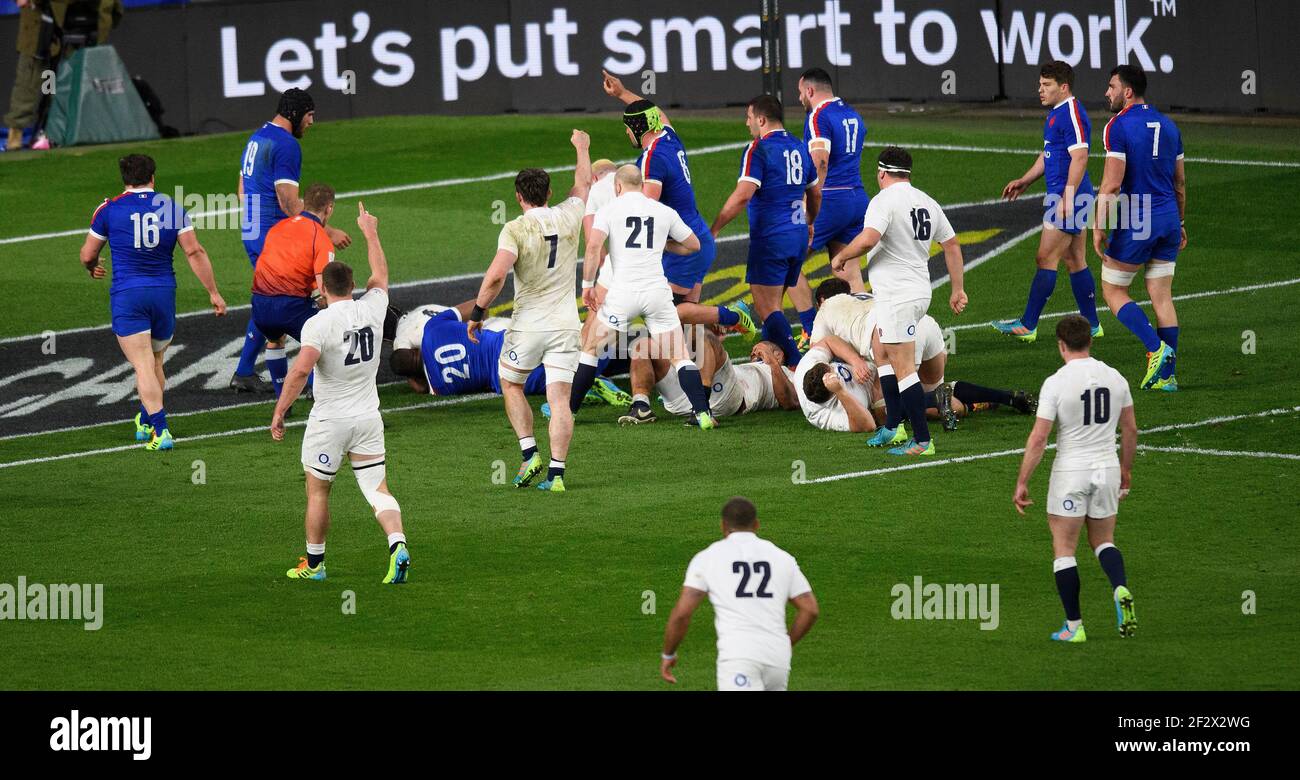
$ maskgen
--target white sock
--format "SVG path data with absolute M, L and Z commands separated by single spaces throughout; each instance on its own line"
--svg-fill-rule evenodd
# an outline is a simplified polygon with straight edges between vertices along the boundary
M 634 394 L 633 397 L 633 404 L 640 402 L 649 405 L 650 403 L 648 396 L 644 394 Z
M 387 539 L 389 547 L 392 548 L 395 543 L 406 543 L 406 538 L 403 532 L 396 532 L 388 534 Z
M 1068 629 L 1072 632 L 1076 631 L 1082 624 L 1082 620 L 1066 620 Z

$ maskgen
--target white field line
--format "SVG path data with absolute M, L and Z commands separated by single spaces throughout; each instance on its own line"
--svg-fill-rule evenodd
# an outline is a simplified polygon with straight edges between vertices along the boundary
M 0 469 L 105 454 L 143 448 L 139 442 L 133 444 L 82 451 L 64 453 L 57 455 L 0 463 Z M 482 393 L 465 396 L 460 396 L 381 410 L 385 414 L 452 405 L 496 397 L 494 394 Z M 263 425 L 177 438 L 177 444 L 259 432 L 269 435 L 269 422 Z M 286 428 L 306 426 L 306 418 L 286 422 Z
M 1244 451 L 1233 451 L 1213 449 L 1207 449 L 1184 447 L 1162 447 L 1139 445 L 1138 450 L 1146 451 L 1168 453 L 1206 455 L 1241 458 L 1264 458 L 1294 460 L 1300 460 L 1300 454 Z
M 1290 279 L 1229 288 L 1176 295 L 1172 297 L 1172 301 L 1180 301 L 1242 293 L 1282 287 L 1300 284 L 1300 277 Z M 947 328 L 954 331 L 959 331 L 990 327 L 989 322 L 980 322 L 951 326 Z M 1040 320 L 1061 318 L 1077 312 L 1077 308 L 1066 312 L 1045 313 L 1040 316 Z M 1138 301 L 1139 306 L 1151 306 L 1151 300 Z M 1109 310 L 1104 306 L 1099 306 L 1096 311 L 1101 312 Z
M 338 198 L 362 197 L 485 182 L 513 178 L 518 172 L 503 172 L 474 177 L 464 177 L 375 188 L 339 193 Z M 1038 154 L 1042 149 L 1025 149 L 945 144 L 910 143 L 901 145 L 910 149 L 965 153 L 1027 155 Z M 1300 162 L 1227 159 L 1223 158 L 1187 157 L 1184 162 L 1204 164 L 1300 169 Z M 0 245 L 10 244 L 82 235 L 86 234 L 86 228 L 19 236 L 0 239 Z M 692 155 L 703 155 L 743 148 L 748 142 L 742 142 L 702 147 L 691 150 Z M 205 212 L 195 212 L 190 216 L 196 220 L 209 217 L 229 215 L 238 212 L 238 208 Z M 574 165 L 547 168 L 558 173 L 573 170 Z M 884 141 L 880 146 L 892 145 Z
M 1025 452 L 1024 447 L 937 460 L 918 460 L 900 465 L 825 476 L 807 480 L 801 484 L 815 484 L 925 468 L 929 468 L 1021 454 Z M 1289 414 L 1300 412 L 1300 405 L 1252 413 L 1215 417 L 1198 421 L 1161 426 L 1139 431 L 1139 435 L 1147 435 L 1174 430 L 1202 427 L 1249 419 Z M 1281 453 L 1265 453 L 1237 452 L 1171 447 L 1157 447 L 1139 444 L 1137 449 L 1154 451 L 1248 457 L 1271 457 L 1300 460 L 1300 456 Z M 1055 449 L 1055 444 L 1049 444 L 1047 449 Z
M 394 283 L 390 285 L 390 289 L 400 289 L 425 285 L 482 279 L 482 272 L 472 272 L 439 277 Z M 55 331 L 0 338 L 0 344 L 5 344 L 46 338 L 50 335 L 60 336 L 94 331 L 109 327 L 108 323 L 99 325 L 78 327 Z M 965 208 L 998 204 L 1001 198 L 948 205 L 944 211 L 950 211 Z M 749 238 L 748 234 L 740 233 L 720 237 L 715 241 L 723 243 L 745 240 Z M 176 314 L 177 318 L 185 318 L 205 315 L 212 316 L 211 309 L 202 309 Z M 250 309 L 250 303 L 228 306 L 228 313 Z M 578 264 L 582 264 L 583 260 L 579 257 Z M 975 261 L 966 268 L 974 267 Z

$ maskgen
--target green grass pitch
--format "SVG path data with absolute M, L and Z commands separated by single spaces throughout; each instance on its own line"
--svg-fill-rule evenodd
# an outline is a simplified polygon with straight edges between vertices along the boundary
M 796 484 L 797 470 L 812 478 L 898 465 L 854 435 L 816 432 L 797 414 L 765 413 L 727 420 L 712 434 L 666 424 L 620 430 L 606 407 L 583 410 L 576 429 L 565 495 L 545 495 L 493 483 L 496 460 L 512 473 L 519 453 L 498 398 L 435 406 L 399 387 L 384 387 L 390 484 L 401 503 L 413 557 L 409 586 L 383 587 L 384 540 L 349 475 L 337 481 L 326 583 L 290 583 L 282 574 L 302 553 L 301 426 L 278 446 L 264 431 L 218 435 L 269 423 L 270 404 L 176 418 L 179 447 L 167 456 L 128 450 L 14 466 L 6 463 L 121 446 L 126 424 L 0 441 L 0 582 L 104 583 L 104 626 L 92 633 L 75 622 L 0 622 L 5 689 L 355 689 L 665 689 L 656 672 L 662 631 L 691 555 L 718 537 L 717 510 L 727 497 L 742 493 L 758 503 L 763 534 L 797 556 L 822 605 L 822 618 L 794 655 L 792 689 L 1296 689 L 1300 546 L 1297 460 L 1250 454 L 1300 455 L 1292 285 L 1233 292 L 1234 288 L 1300 279 L 1291 228 L 1300 169 L 1189 162 L 1188 248 L 1180 259 L 1175 294 L 1206 293 L 1180 302 L 1179 393 L 1136 395 L 1143 446 L 1242 453 L 1140 452 L 1117 530 L 1141 624 L 1136 639 L 1118 637 L 1105 578 L 1085 546 L 1079 553 L 1088 644 L 1071 649 L 1046 640 L 1061 618 L 1044 515 L 1048 463 L 1031 484 L 1039 505 L 1023 520 L 1010 504 L 1019 457 L 996 457 L 822 483 Z M 568 128 L 590 130 L 594 156 L 632 156 L 615 115 L 387 118 L 320 123 L 304 141 L 304 178 L 352 191 L 572 164 Z M 514 204 L 509 178 L 370 195 L 396 282 L 483 271 L 495 247 L 494 200 Z M 0 238 L 84 228 L 98 200 L 119 190 L 115 147 L 0 158 Z M 0 337 L 107 323 L 106 289 L 89 282 L 76 261 L 81 235 L 0 245 L 7 303 L 0 311 Z M 926 116 L 872 112 L 865 160 L 885 143 L 1036 148 L 1041 118 L 958 112 Z M 1060 363 L 1051 337 L 1025 347 L 982 327 L 959 330 L 948 377 L 1035 390 Z M 918 149 L 915 182 L 945 204 L 990 199 L 1028 166 L 1033 156 Z M 931 310 L 945 327 L 1019 315 L 1038 239 L 1030 237 L 967 274 L 968 312 L 954 318 L 941 287 Z M 162 191 L 230 192 L 244 133 L 130 146 L 157 158 Z M 920 575 L 926 582 L 999 584 L 998 629 L 982 632 L 975 621 L 894 620 L 891 589 Z M 1188 158 L 1300 162 L 1295 129 L 1186 121 L 1182 125 Z M 1023 447 L 1029 419 L 990 412 L 936 438 L 940 460 Z M 714 687 L 712 610 L 699 610 L 677 666 L 682 689 Z M 250 273 L 235 230 L 200 231 L 229 302 L 243 303 Z M 700 209 L 711 220 L 735 182 L 738 150 L 691 157 Z M 689 149 L 747 140 L 741 119 L 683 115 L 675 123 Z M 1140 344 L 1104 311 L 1106 333 L 1094 352 L 1137 384 L 1144 360 Z M 180 261 L 178 310 L 202 309 L 207 299 Z M 1064 278 L 1046 311 L 1067 312 L 1074 304 Z M 1279 409 L 1289 412 L 1184 428 L 1170 426 Z M 336 223 L 353 229 L 356 197 L 339 202 Z M 1100 115 L 1096 115 L 1092 176 L 1100 178 Z M 1255 614 L 1243 614 L 1246 590 L 1254 593 Z M 355 614 L 343 614 L 346 591 L 355 595 Z M 364 267 L 364 247 L 343 256 Z

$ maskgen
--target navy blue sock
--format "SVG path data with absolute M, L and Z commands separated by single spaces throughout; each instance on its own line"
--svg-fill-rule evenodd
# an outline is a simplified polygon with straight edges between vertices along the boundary
M 976 403 L 995 403 L 1009 406 L 1012 402 L 1012 394 L 1008 391 L 989 388 L 958 380 L 954 385 L 954 396 L 964 404 L 968 405 Z
M 575 375 L 571 390 L 570 408 L 572 412 L 576 413 L 580 407 L 584 398 L 595 382 L 598 362 L 595 357 L 582 353 L 580 357 L 579 365 Z
M 731 326 L 736 325 L 739 321 L 739 314 L 724 306 L 717 306 L 718 320 L 718 324 L 724 326 Z
M 1161 340 L 1146 315 L 1135 302 L 1130 301 L 1117 312 L 1117 319 L 1136 336 L 1143 344 L 1147 352 L 1155 352 L 1159 347 Z
M 552 480 L 558 477 L 563 477 L 565 470 L 565 463 L 564 461 L 551 458 L 548 469 L 547 480 Z
M 148 424 L 151 416 L 143 404 L 144 403 L 139 403 L 139 419 L 142 424 Z
M 1031 284 L 1025 310 L 1021 318 L 1021 323 L 1031 330 L 1036 328 L 1042 311 L 1054 290 L 1057 278 L 1057 270 L 1038 269 Z
M 243 345 L 239 362 L 235 374 L 242 376 L 253 375 L 257 359 L 266 341 L 265 337 L 257 327 L 250 317 L 246 333 L 246 337 Z
M 1100 551 L 1097 555 L 1098 561 L 1109 580 L 1113 589 L 1126 585 L 1126 577 L 1123 558 L 1118 548 L 1112 545 Z
M 288 369 L 288 362 L 283 348 L 268 349 L 266 353 L 266 363 L 273 385 L 276 398 L 280 397 Z
M 1055 578 L 1058 592 L 1068 620 L 1081 621 L 1080 598 L 1080 580 L 1076 563 L 1071 559 L 1067 567 L 1055 570 Z
M 691 403 L 693 412 L 697 414 L 709 411 L 708 393 L 703 386 L 699 370 L 693 363 L 686 362 L 680 365 L 677 370 L 679 384 Z
M 538 449 L 536 443 L 535 438 L 531 436 L 519 438 L 519 443 L 521 450 L 521 454 L 523 462 L 528 462 L 536 454 Z
M 601 358 L 598 363 L 598 374 L 611 377 L 629 373 L 630 369 L 630 358 Z
M 1094 328 L 1099 325 L 1099 321 L 1096 307 L 1095 294 L 1095 281 L 1088 267 L 1069 274 L 1070 283 L 1080 314 L 1085 317 Z
M 798 364 L 801 354 L 793 336 L 789 321 L 783 311 L 776 311 L 767 317 L 762 324 L 761 338 L 776 344 L 783 350 L 786 367 L 795 368 Z
M 803 333 L 810 336 L 812 332 L 816 314 L 816 308 L 811 308 L 806 310 L 797 312 L 799 317 Z
M 324 553 L 318 554 L 314 554 L 309 552 L 307 556 L 307 560 L 309 568 L 315 568 L 321 564 L 325 557 Z
M 913 374 L 899 384 L 902 406 L 906 417 L 912 426 L 912 438 L 918 443 L 923 444 L 930 441 L 930 436 L 926 414 L 925 393 L 920 383 L 918 375 Z
M 1159 339 L 1167 344 L 1176 351 L 1178 346 L 1179 326 L 1173 326 L 1171 327 L 1158 327 L 1156 330 Z
M 154 429 L 154 434 L 159 436 L 168 429 L 168 425 L 166 417 L 165 409 L 160 408 L 158 412 L 151 414 L 149 420 Z
M 902 421 L 904 413 L 897 379 L 891 366 L 884 365 L 879 368 L 879 377 L 882 389 L 882 393 L 886 407 L 886 421 L 884 427 L 891 429 L 896 429 Z

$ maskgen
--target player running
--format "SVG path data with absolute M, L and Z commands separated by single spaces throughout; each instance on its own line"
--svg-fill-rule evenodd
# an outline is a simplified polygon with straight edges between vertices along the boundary
M 294 88 L 286 91 L 280 97 L 276 116 L 251 135 L 241 156 L 238 192 L 243 212 L 241 235 L 250 263 L 255 269 L 269 231 L 281 220 L 297 215 L 305 206 L 298 194 L 301 176 L 301 148 L 298 141 L 315 121 L 314 101 L 305 90 Z M 251 318 L 239 361 L 229 386 L 239 392 L 271 392 L 274 386 L 265 382 L 255 373 L 255 364 L 266 340 Z M 351 238 L 342 230 L 326 228 L 329 239 L 338 249 L 347 248 Z M 281 377 L 288 365 L 282 362 Z
M 675 211 L 695 235 L 700 245 L 699 249 L 687 254 L 665 258 L 664 273 L 672 292 L 674 304 L 684 301 L 699 302 L 703 281 L 715 258 L 715 245 L 713 237 L 698 211 L 686 151 L 666 115 L 652 102 L 626 89 L 617 77 L 603 71 L 603 91 L 625 104 L 623 119 L 628 136 L 634 147 L 642 150 L 636 164 L 643 180 L 642 190 L 646 198 L 661 202 Z
M 352 268 L 340 262 L 330 262 L 321 273 L 327 308 L 304 324 L 301 347 L 275 409 L 270 431 L 275 442 L 285 438 L 285 414 L 305 385 L 309 374 L 316 371 L 315 400 L 302 442 L 301 461 L 305 472 L 307 503 L 305 522 L 307 555 L 285 574 L 291 579 L 324 580 L 327 576 L 324 561 L 331 486 L 346 453 L 361 491 L 388 539 L 389 563 L 383 584 L 405 583 L 410 562 L 398 501 L 390 493 L 386 480 L 384 429 L 376 385 L 380 348 L 388 302 L 388 268 L 377 230 L 377 219 L 359 204 L 358 226 L 367 242 L 370 274 L 365 293 L 354 301 Z
M 1104 129 L 1104 141 L 1107 157 L 1093 231 L 1094 250 L 1103 258 L 1102 293 L 1111 311 L 1143 344 L 1147 352 L 1147 366 L 1140 388 L 1176 392 L 1175 366 L 1179 329 L 1172 293 L 1172 283 L 1178 253 L 1187 246 L 1187 233 L 1184 226 L 1186 203 L 1186 182 L 1181 134 L 1175 123 L 1145 102 L 1146 74 L 1135 65 L 1121 65 L 1112 70 L 1106 94 L 1111 112 L 1117 112 Z M 1144 268 L 1146 285 L 1156 316 L 1156 328 L 1127 292 L 1139 267 Z M 1113 228 L 1108 238 L 1105 229 Z
M 1055 288 L 1060 262 L 1064 259 L 1079 313 L 1090 321 L 1093 338 L 1102 336 L 1103 332 L 1097 316 L 1094 279 L 1087 263 L 1084 233 L 1096 194 L 1087 171 L 1091 126 L 1087 113 L 1072 93 L 1074 70 L 1067 62 L 1055 61 L 1042 65 L 1037 93 L 1043 106 L 1050 107 L 1043 130 L 1044 149 L 1027 172 L 1003 187 L 1002 198 L 1014 201 L 1041 176 L 1046 182 L 1044 225 L 1036 258 L 1037 270 L 1032 282 L 1024 312 L 1019 319 L 992 322 L 994 329 L 1031 344 L 1036 338 L 1039 317 Z
M 703 348 L 697 351 L 696 360 L 703 385 L 710 390 L 709 404 L 713 416 L 722 417 L 776 409 L 793 410 L 799 408 L 799 401 L 781 348 L 772 342 L 761 341 L 752 346 L 749 363 L 734 364 L 720 339 L 712 330 L 703 330 Z M 657 420 L 648 400 L 651 388 L 657 389 L 665 409 L 671 414 L 688 417 L 694 410 L 668 360 L 652 357 L 649 339 L 641 339 L 633 343 L 631 369 L 632 404 L 627 414 L 619 418 L 620 425 L 651 423 Z
M 500 232 L 497 251 L 483 280 L 468 322 L 468 338 L 475 341 L 486 311 L 499 294 L 512 268 L 515 276 L 515 300 L 511 322 L 502 347 L 499 374 L 507 415 L 518 439 L 523 461 L 513 482 L 516 489 L 528 486 L 544 466 L 533 433 L 533 414 L 524 392 L 531 372 L 544 364 L 546 373 L 546 392 L 552 412 L 549 422 L 551 455 L 546 478 L 536 486 L 540 491 L 565 492 L 565 464 L 574 426 L 569 402 L 580 346 L 581 327 L 573 292 L 585 202 L 591 183 L 590 136 L 575 128 L 570 137 L 577 156 L 573 185 L 566 200 L 554 207 L 547 206 L 552 193 L 549 174 L 538 168 L 523 169 L 515 178 L 515 196 L 524 213 L 505 225 Z
M 746 275 L 754 303 L 754 318 L 743 301 L 727 306 L 704 306 L 697 303 L 680 303 L 677 310 L 684 323 L 713 324 L 754 337 L 756 321 L 762 323 L 762 338 L 778 344 L 792 367 L 801 353 L 783 309 L 785 293 L 799 280 L 807 248 L 807 222 L 816 216 L 820 202 L 815 168 L 807 147 L 784 128 L 782 106 L 776 98 L 764 94 L 751 100 L 746 108 L 746 124 L 753 140 L 742 152 L 739 178 L 735 187 L 712 224 L 711 233 L 715 238 L 745 207 L 750 230 Z
M 1056 455 L 1049 485 L 1047 506 L 1048 520 L 1053 538 L 1055 582 L 1067 617 L 1063 626 L 1050 637 L 1063 642 L 1087 641 L 1080 610 L 1080 580 L 1074 555 L 1081 527 L 1087 519 L 1088 541 L 1112 586 L 1120 636 L 1131 637 L 1137 627 L 1132 593 L 1128 590 L 1122 554 L 1113 542 L 1118 503 L 1128 494 L 1137 442 L 1137 427 L 1130 387 L 1119 372 L 1090 356 L 1091 323 L 1076 315 L 1068 315 L 1057 324 L 1058 348 L 1065 365 L 1044 382 L 1039 398 L 1036 423 L 1028 439 L 1013 498 L 1017 510 L 1022 516 L 1031 504 L 1028 483 L 1043 456 L 1054 421 L 1058 426 Z M 1117 426 L 1122 434 L 1120 456 L 1114 451 Z
M 699 252 L 700 240 L 674 210 L 643 195 L 641 171 L 635 166 L 625 165 L 616 172 L 616 199 L 597 212 L 587 244 L 583 272 L 583 302 L 598 319 L 585 338 L 569 404 L 572 412 L 594 382 L 598 365 L 597 354 L 608 351 L 619 333 L 625 338 L 634 317 L 644 317 L 654 355 L 667 357 L 693 410 L 693 424 L 707 430 L 717 427 L 697 365 L 690 359 L 670 286 L 664 274 L 663 252 L 684 255 Z M 605 243 L 608 238 L 612 278 L 606 295 L 596 290 L 596 279 L 605 258 Z
M 167 196 L 154 192 L 156 164 L 152 158 L 144 155 L 127 155 L 119 160 L 119 169 L 126 188 L 122 194 L 102 202 L 94 213 L 79 259 L 94 280 L 108 275 L 98 256 L 107 243 L 113 268 L 110 294 L 111 326 L 123 353 L 134 369 L 140 405 L 134 420 L 136 441 L 147 441 L 146 450 L 171 450 L 174 445 L 163 404 L 165 352 L 174 335 L 176 282 L 173 261 L 174 248 L 179 242 L 193 272 L 207 291 L 216 316 L 226 315 L 226 304 L 218 291 L 209 257 L 195 234 L 190 218 L 183 208 Z
M 291 336 L 301 343 L 301 331 L 305 322 L 317 313 L 319 306 L 314 298 L 322 291 L 321 277 L 324 267 L 334 259 L 334 247 L 328 236 L 328 224 L 334 211 L 335 191 L 327 185 L 318 183 L 308 187 L 303 200 L 303 209 L 294 216 L 279 222 L 268 231 L 254 274 L 251 299 L 252 323 L 267 340 L 266 362 L 277 398 L 281 395 L 288 367 L 285 351 L 285 336 Z
M 721 516 L 722 539 L 694 556 L 687 568 L 684 585 L 666 625 L 660 667 L 661 678 L 672 684 L 677 682 L 671 668 L 677 663 L 676 651 L 687 633 L 692 615 L 707 595 L 714 608 L 717 639 L 717 687 L 722 691 L 758 690 L 782 691 L 787 689 L 793 646 L 805 636 L 819 616 L 819 607 L 810 585 L 794 557 L 772 543 L 755 535 L 759 527 L 755 505 L 743 497 L 734 497 L 723 506 Z M 786 603 L 794 604 L 795 616 L 787 631 Z
M 825 248 L 832 257 L 857 236 L 861 229 L 870 198 L 865 190 L 861 174 L 861 154 L 867 133 L 866 123 L 855 110 L 834 94 L 831 76 L 823 68 L 812 68 L 802 73 L 798 85 L 799 100 L 806 112 L 803 137 L 815 165 L 817 184 L 814 189 L 820 194 L 820 208 L 808 225 L 810 254 Z M 788 293 L 798 312 L 802 325 L 801 341 L 805 347 L 813 326 L 815 311 L 808 282 L 802 274 L 797 284 Z
M 915 369 L 917 326 L 928 310 L 932 288 L 929 272 L 929 250 L 932 239 L 942 246 L 952 289 L 949 302 L 952 311 L 960 315 L 969 301 L 964 289 L 964 267 L 960 243 L 948 219 L 935 200 L 911 184 L 912 156 L 899 147 L 888 147 L 879 154 L 877 180 L 880 191 L 869 203 L 862 232 L 830 260 L 834 274 L 847 281 L 854 293 L 864 290 L 858 258 L 879 246 L 869 265 L 878 325 L 873 336 L 873 352 L 878 358 L 879 374 L 888 415 L 886 423 L 869 442 L 873 447 L 893 443 L 905 418 L 912 424 L 912 438 L 888 452 L 895 456 L 931 456 L 935 452 L 926 420 L 924 393 Z

